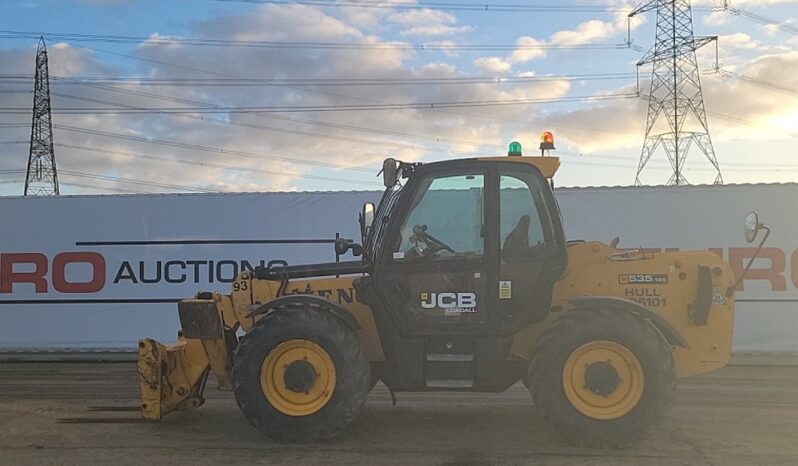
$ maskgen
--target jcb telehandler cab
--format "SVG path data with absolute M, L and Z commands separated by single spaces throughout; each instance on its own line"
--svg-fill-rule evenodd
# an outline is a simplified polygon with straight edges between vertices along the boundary
M 596 242 L 566 241 L 550 181 L 559 166 L 558 158 L 519 156 L 408 164 L 389 159 L 384 164 L 385 191 L 378 207 L 367 203 L 361 213 L 362 245 L 343 240 L 335 244 L 340 254 L 351 250 L 361 260 L 326 264 L 290 266 L 281 261 L 238 276 L 229 295 L 205 292 L 178 304 L 182 329 L 178 342 L 167 346 L 146 338 L 138 344 L 143 416 L 154 421 L 170 411 L 201 406 L 206 378 L 211 371 L 221 389 L 232 389 L 244 416 L 263 433 L 281 440 L 302 442 L 335 436 L 357 417 L 372 386 L 381 379 L 392 392 L 445 390 L 499 392 L 521 380 L 529 389 L 536 409 L 571 442 L 602 447 L 622 446 L 641 439 L 662 418 L 670 405 L 676 379 L 724 367 L 729 357 L 732 337 L 735 277 L 728 264 L 709 251 L 646 253 Z M 754 232 L 762 226 L 755 220 L 749 228 Z

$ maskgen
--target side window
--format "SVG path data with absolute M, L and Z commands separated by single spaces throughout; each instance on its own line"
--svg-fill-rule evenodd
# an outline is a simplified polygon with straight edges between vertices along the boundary
M 483 222 L 484 194 L 484 176 L 480 174 L 468 174 L 427 179 L 414 200 L 409 213 L 402 225 L 401 236 L 398 247 L 394 251 L 394 259 L 407 259 L 419 257 L 439 258 L 457 256 L 480 256 L 484 254 Z
M 538 252 L 542 251 L 545 240 L 541 220 L 542 209 L 538 207 L 541 197 L 537 184 L 533 179 L 525 181 L 524 177 L 506 173 L 502 173 L 500 177 L 500 231 L 502 260 L 506 262 L 516 261 L 532 257 Z

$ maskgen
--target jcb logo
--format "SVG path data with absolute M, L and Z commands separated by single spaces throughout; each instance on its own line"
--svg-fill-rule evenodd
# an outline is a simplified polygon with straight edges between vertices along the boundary
M 421 306 L 425 309 L 429 309 L 440 308 L 448 310 L 457 309 L 472 309 L 469 311 L 463 310 L 459 312 L 474 312 L 473 310 L 476 306 L 476 293 L 453 293 L 447 292 L 445 293 L 421 293 Z

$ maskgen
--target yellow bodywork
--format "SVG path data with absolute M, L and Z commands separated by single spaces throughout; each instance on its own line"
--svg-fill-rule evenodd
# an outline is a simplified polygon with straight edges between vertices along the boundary
M 715 254 L 705 251 L 657 253 L 618 250 L 600 242 L 586 242 L 568 247 L 568 268 L 554 287 L 550 314 L 544 321 L 524 327 L 514 335 L 509 357 L 524 360 L 531 358 L 543 329 L 573 308 L 570 299 L 588 296 L 608 296 L 633 300 L 650 309 L 671 324 L 685 339 L 688 347 L 672 346 L 677 377 L 684 377 L 714 370 L 724 366 L 730 357 L 733 322 L 734 296 L 730 289 L 734 284 L 735 278 L 731 268 Z M 201 339 L 181 338 L 176 344 L 164 345 L 149 339 L 140 341 L 138 365 L 142 392 L 142 409 L 145 418 L 155 420 L 172 410 L 196 407 L 202 403 L 201 391 L 207 371 L 212 372 L 221 389 L 231 389 L 231 357 L 223 339 Z M 313 294 L 342 304 L 360 324 L 359 335 L 370 361 L 384 360 L 380 339 L 371 310 L 357 300 L 352 282 L 356 276 L 290 280 L 285 293 Z M 231 295 L 212 295 L 226 332 L 249 331 L 261 316 L 251 318 L 250 313 L 259 306 L 277 297 L 280 281 L 254 279 L 248 271 L 237 276 Z M 710 267 L 712 279 L 713 299 L 706 324 L 696 325 L 688 312 L 697 294 L 699 266 Z M 659 283 L 644 283 L 647 276 L 655 276 Z

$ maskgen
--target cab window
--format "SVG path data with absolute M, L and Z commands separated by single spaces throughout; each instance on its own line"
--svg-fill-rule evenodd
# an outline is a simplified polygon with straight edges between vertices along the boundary
M 502 172 L 500 176 L 500 224 L 501 252 L 502 260 L 506 262 L 516 261 L 535 256 L 537 252 L 542 251 L 545 241 L 543 226 L 540 215 L 546 213 L 542 206 L 542 200 L 539 184 L 534 177 Z
M 461 256 L 480 256 L 484 254 L 483 220 L 484 202 L 484 175 L 475 173 L 450 176 L 431 177 L 424 180 L 414 199 L 409 213 L 402 224 L 401 236 L 393 256 L 395 260 L 425 257 L 430 259 Z

